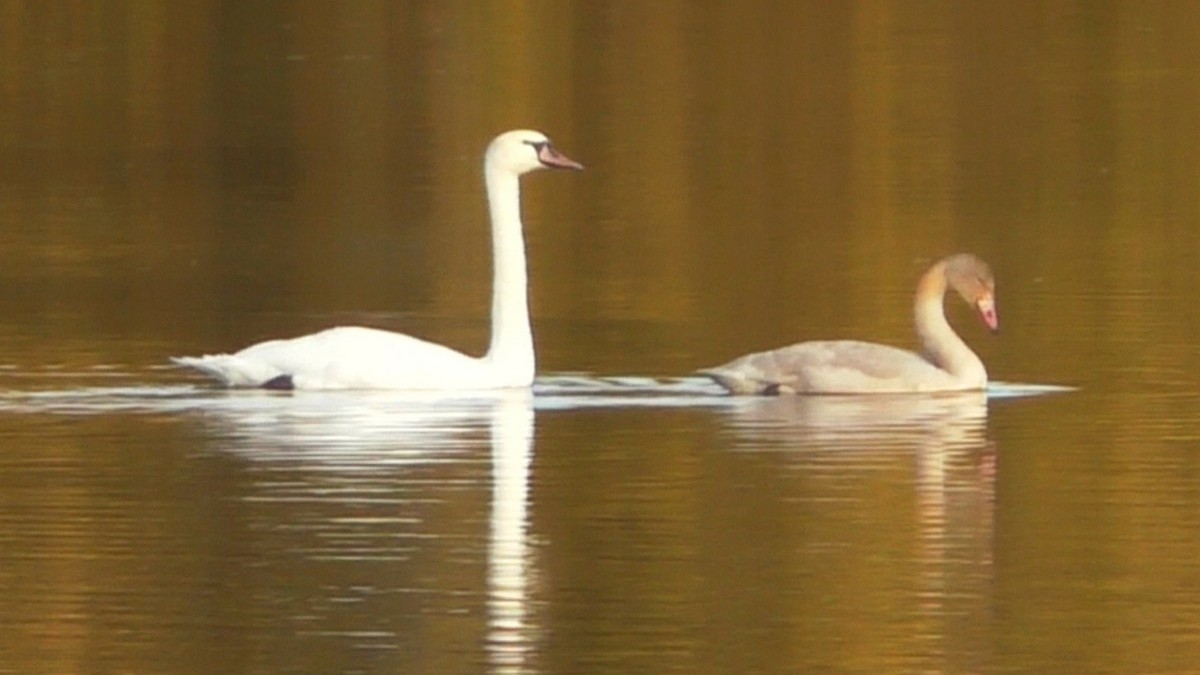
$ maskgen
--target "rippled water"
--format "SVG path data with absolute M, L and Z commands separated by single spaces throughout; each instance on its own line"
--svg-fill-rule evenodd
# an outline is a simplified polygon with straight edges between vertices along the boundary
M 5 613 L 11 664 L 44 663 L 56 668 L 168 668 L 190 653 L 210 668 L 276 672 L 351 671 L 380 668 L 445 672 L 487 666 L 493 672 L 652 667 L 678 673 L 696 668 L 712 631 L 753 644 L 824 606 L 823 624 L 858 613 L 840 595 L 809 597 L 851 567 L 896 564 L 892 557 L 853 561 L 872 537 L 836 526 L 867 516 L 872 488 L 899 472 L 915 492 L 907 508 L 894 513 L 897 525 L 915 529 L 899 586 L 874 588 L 906 609 L 883 622 L 904 634 L 875 636 L 882 650 L 913 650 L 913 663 L 924 663 L 947 649 L 940 624 L 988 611 L 995 459 L 986 432 L 987 396 L 734 400 L 700 379 L 545 377 L 530 391 L 446 397 L 401 393 L 230 392 L 172 382 L 169 371 L 130 372 L 23 373 L 40 385 L 0 395 L 9 447 L 0 462 L 8 487 L 0 515 L 10 592 Z M 820 511 L 816 529 L 799 537 L 784 514 Z M 1043 387 L 996 385 L 994 402 L 1045 392 Z M 647 432 L 672 446 L 685 436 L 694 441 L 645 454 Z M 48 386 L 58 378 L 98 382 L 78 388 Z M 643 449 L 632 454 L 621 449 L 623 436 Z M 558 654 L 564 638 L 578 653 Z M 702 427 L 715 427 L 715 437 L 696 436 Z M 679 424 L 655 430 L 665 416 Z

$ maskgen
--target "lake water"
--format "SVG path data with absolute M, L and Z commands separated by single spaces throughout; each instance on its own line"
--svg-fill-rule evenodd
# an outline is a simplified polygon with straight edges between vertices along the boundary
M 7 3 L 0 18 L 0 673 L 371 673 L 1194 672 L 1200 660 L 1200 265 L 1200 5 L 1174 2 L 1006 3 L 609 3 L 550 1 L 484 3 Z M 516 126 L 542 129 L 587 171 L 526 177 L 523 195 L 540 377 L 533 391 L 449 397 L 398 393 L 227 392 L 169 366 L 168 356 L 222 351 L 347 323 L 401 330 L 478 354 L 489 341 L 490 249 L 478 164 L 492 135 Z M 806 339 L 851 337 L 911 346 L 910 301 L 915 279 L 932 260 L 961 249 L 982 255 L 996 271 L 1001 334 L 989 336 L 955 298 L 946 303 L 952 323 L 985 360 L 994 383 L 986 395 L 858 398 L 728 398 L 692 371 L 746 353 Z

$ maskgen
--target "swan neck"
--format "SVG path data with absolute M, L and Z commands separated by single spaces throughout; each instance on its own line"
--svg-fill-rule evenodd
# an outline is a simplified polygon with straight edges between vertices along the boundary
M 944 298 L 948 289 L 944 263 L 940 263 L 929 270 L 920 280 L 914 302 L 914 320 L 917 333 L 922 345 L 924 354 L 929 361 L 965 383 L 982 387 L 986 385 L 987 379 L 986 370 L 981 360 L 958 335 L 947 321 L 944 309 Z
M 490 216 L 492 224 L 493 260 L 492 340 L 486 358 L 507 386 L 526 386 L 532 383 L 534 368 L 534 352 L 527 297 L 527 270 L 520 210 L 520 188 L 518 175 L 485 163 L 485 180 Z

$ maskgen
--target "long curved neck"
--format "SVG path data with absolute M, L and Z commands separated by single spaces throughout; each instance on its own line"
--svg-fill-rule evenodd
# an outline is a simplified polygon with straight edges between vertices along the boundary
M 919 281 L 914 303 L 914 320 L 917 334 L 922 344 L 924 356 L 934 364 L 965 383 L 981 386 L 986 385 L 987 379 L 986 369 L 979 358 L 954 331 L 946 320 L 944 309 L 944 298 L 947 288 L 944 263 L 933 266 Z
M 492 339 L 485 359 L 492 363 L 507 385 L 514 386 L 525 386 L 532 383 L 535 366 L 534 348 L 527 299 L 527 270 L 520 210 L 520 189 L 518 175 L 487 164 L 485 168 L 485 180 L 493 235 L 493 270 Z

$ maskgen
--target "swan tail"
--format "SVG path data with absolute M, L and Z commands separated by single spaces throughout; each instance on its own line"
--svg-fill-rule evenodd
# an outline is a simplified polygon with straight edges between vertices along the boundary
M 775 395 L 792 392 L 778 383 L 768 382 L 749 376 L 745 373 L 734 370 L 726 370 L 718 368 L 697 371 L 697 373 L 710 378 L 733 395 Z
M 171 361 L 177 365 L 195 370 L 219 381 L 228 388 L 250 388 L 291 389 L 295 388 L 292 376 L 262 364 L 249 362 L 232 355 L 221 354 L 195 357 L 171 357 Z

